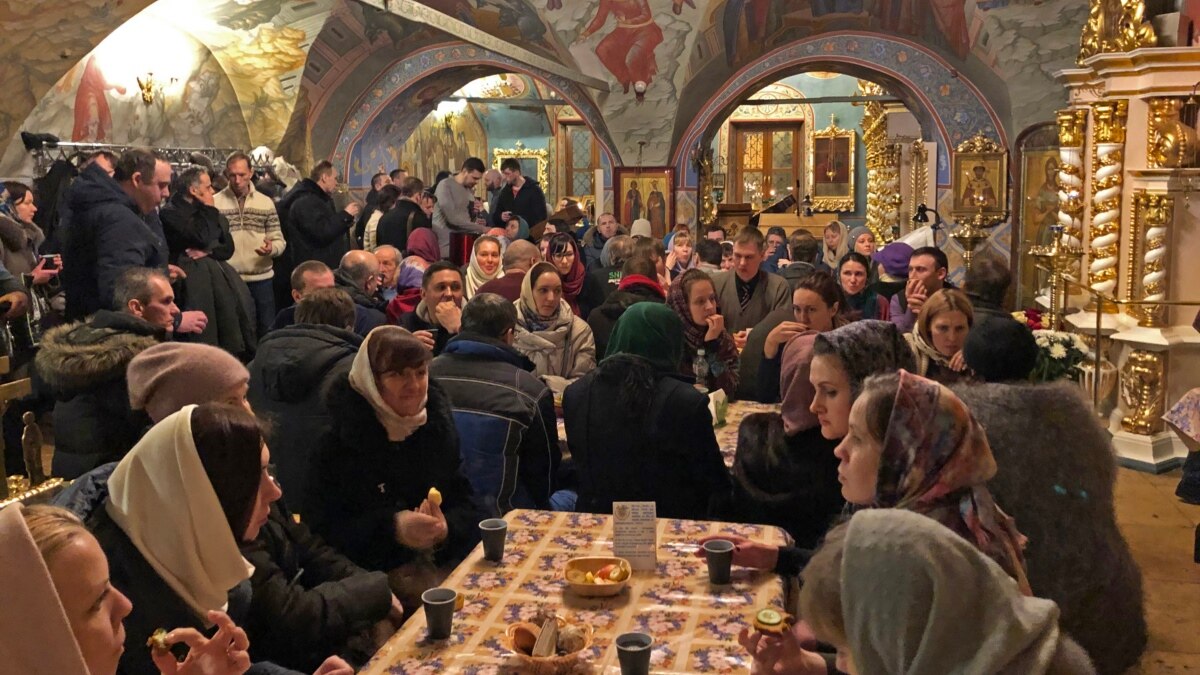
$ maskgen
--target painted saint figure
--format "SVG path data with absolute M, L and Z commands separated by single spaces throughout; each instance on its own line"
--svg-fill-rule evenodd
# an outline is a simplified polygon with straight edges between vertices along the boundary
M 986 168 L 982 165 L 976 165 L 973 169 L 973 176 L 967 176 L 967 185 L 962 194 L 961 200 L 963 205 L 970 208 L 993 207 L 998 204 L 995 192 L 986 174 Z
M 631 223 L 635 220 L 642 218 L 642 199 L 640 191 L 636 183 L 631 183 L 625 198 L 625 213 L 629 214 L 627 221 Z
M 74 125 L 71 141 L 111 142 L 112 118 L 106 95 L 107 90 L 114 89 L 122 96 L 126 93 L 125 87 L 108 82 L 96 61 L 96 57 L 91 55 L 86 64 L 77 89 L 74 110 Z
M 579 40 L 586 39 L 603 28 L 610 15 L 616 18 L 616 27 L 596 45 L 595 52 L 601 62 L 622 86 L 626 94 L 635 83 L 641 82 L 648 87 L 658 70 L 654 50 L 664 39 L 663 32 L 655 20 L 647 0 L 600 0 L 596 15 L 579 36 Z M 692 0 L 673 0 L 673 12 L 678 15 L 684 3 L 694 7 Z
M 646 201 L 646 208 L 648 219 L 654 232 L 664 232 L 667 226 L 666 217 L 666 203 L 663 192 L 660 190 L 658 181 L 655 180 L 650 183 L 651 190 Z

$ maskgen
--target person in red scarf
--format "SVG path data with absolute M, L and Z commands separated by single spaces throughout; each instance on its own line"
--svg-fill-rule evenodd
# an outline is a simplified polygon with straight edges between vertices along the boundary
M 694 361 L 700 348 L 704 350 L 707 363 L 707 374 L 702 384 L 710 391 L 720 388 L 731 398 L 735 397 L 739 378 L 739 353 L 720 312 L 714 285 L 708 274 L 698 269 L 691 269 L 672 283 L 667 298 L 667 304 L 682 318 L 685 341 L 684 357 L 680 366 L 681 372 L 690 375 L 695 374 Z
M 643 302 L 665 303 L 666 292 L 658 281 L 655 263 L 646 257 L 632 257 L 624 262 L 621 268 L 621 280 L 616 289 L 607 300 L 588 315 L 587 322 L 592 329 L 598 357 L 603 358 L 607 353 L 608 343 L 617 322 L 627 309 L 636 303 Z
M 563 286 L 563 297 L 577 317 L 587 318 L 591 311 L 604 302 L 605 294 L 603 288 L 597 280 L 586 273 L 584 261 L 579 247 L 573 236 L 567 233 L 557 233 L 550 238 L 547 248 L 546 260 L 554 266 L 562 278 Z

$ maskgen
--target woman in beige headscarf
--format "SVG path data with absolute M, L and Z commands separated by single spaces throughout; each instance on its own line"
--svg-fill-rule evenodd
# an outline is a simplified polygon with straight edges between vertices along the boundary
M 846 226 L 839 221 L 832 221 L 825 227 L 823 236 L 821 264 L 832 273 L 838 270 L 840 261 L 850 249 L 848 243 L 848 234 Z
M 543 379 L 555 394 L 561 394 L 570 383 L 595 368 L 597 362 L 594 339 L 590 326 L 573 313 L 564 295 L 562 278 L 552 264 L 543 262 L 534 266 L 522 282 L 520 299 L 516 302 L 517 322 L 513 346 L 535 364 L 534 373 Z
M 108 561 L 96 540 L 72 512 L 42 505 L 23 509 L 19 504 L 0 510 L 0 587 L 5 588 L 6 600 L 0 604 L 0 659 L 5 671 L 25 675 L 115 675 L 125 644 L 124 621 L 132 607 L 128 598 L 110 584 Z M 165 645 L 186 644 L 189 648 L 187 659 L 179 664 L 171 653 L 157 650 L 136 655 L 148 666 L 152 660 L 162 674 L 240 675 L 250 667 L 247 637 L 224 612 L 213 611 L 207 617 L 219 630 L 210 640 L 193 629 L 178 629 L 166 634 Z
M 1008 573 L 971 543 L 931 518 L 903 509 L 870 509 L 855 514 L 849 523 L 833 530 L 804 571 L 800 602 L 801 612 L 817 637 L 838 647 L 838 669 L 844 672 L 877 675 L 942 675 L 946 673 L 984 673 L 1000 675 L 1093 675 L 1095 671 L 1086 653 L 1059 629 L 1059 610 L 1053 601 L 1024 596 Z
M 504 273 L 501 263 L 502 249 L 500 241 L 495 237 L 485 235 L 476 240 L 464 279 L 464 297 L 467 301 L 476 294 L 479 288 L 489 281 L 502 277 Z

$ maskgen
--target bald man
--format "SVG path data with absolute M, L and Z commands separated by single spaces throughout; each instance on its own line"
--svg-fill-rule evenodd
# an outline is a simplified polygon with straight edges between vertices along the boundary
M 375 248 L 373 252 L 379 264 L 380 284 L 379 293 L 385 302 L 388 302 L 397 295 L 397 282 L 400 262 L 402 258 L 400 250 L 390 245 L 382 245 Z
M 338 267 L 334 272 L 335 285 L 349 293 L 355 304 L 367 311 L 368 315 L 380 325 L 386 323 L 386 303 L 379 292 L 381 283 L 380 264 L 374 253 L 362 250 L 351 250 L 342 257 Z
M 509 244 L 503 255 L 502 262 L 504 275 L 486 283 L 478 289 L 477 293 L 494 293 L 514 302 L 520 297 L 521 285 L 526 273 L 536 264 L 543 259 L 537 247 L 533 244 L 525 240 L 516 240 Z

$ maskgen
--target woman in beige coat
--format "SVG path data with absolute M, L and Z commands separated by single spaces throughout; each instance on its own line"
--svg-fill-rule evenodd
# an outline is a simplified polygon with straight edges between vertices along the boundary
M 563 299 L 562 280 L 554 266 L 548 263 L 539 263 L 532 268 L 523 281 L 520 299 L 515 302 L 518 317 L 513 346 L 535 364 L 534 373 L 544 380 L 557 397 L 570 383 L 595 368 L 597 360 L 593 334 L 588 324 L 573 313 L 568 303 Z

